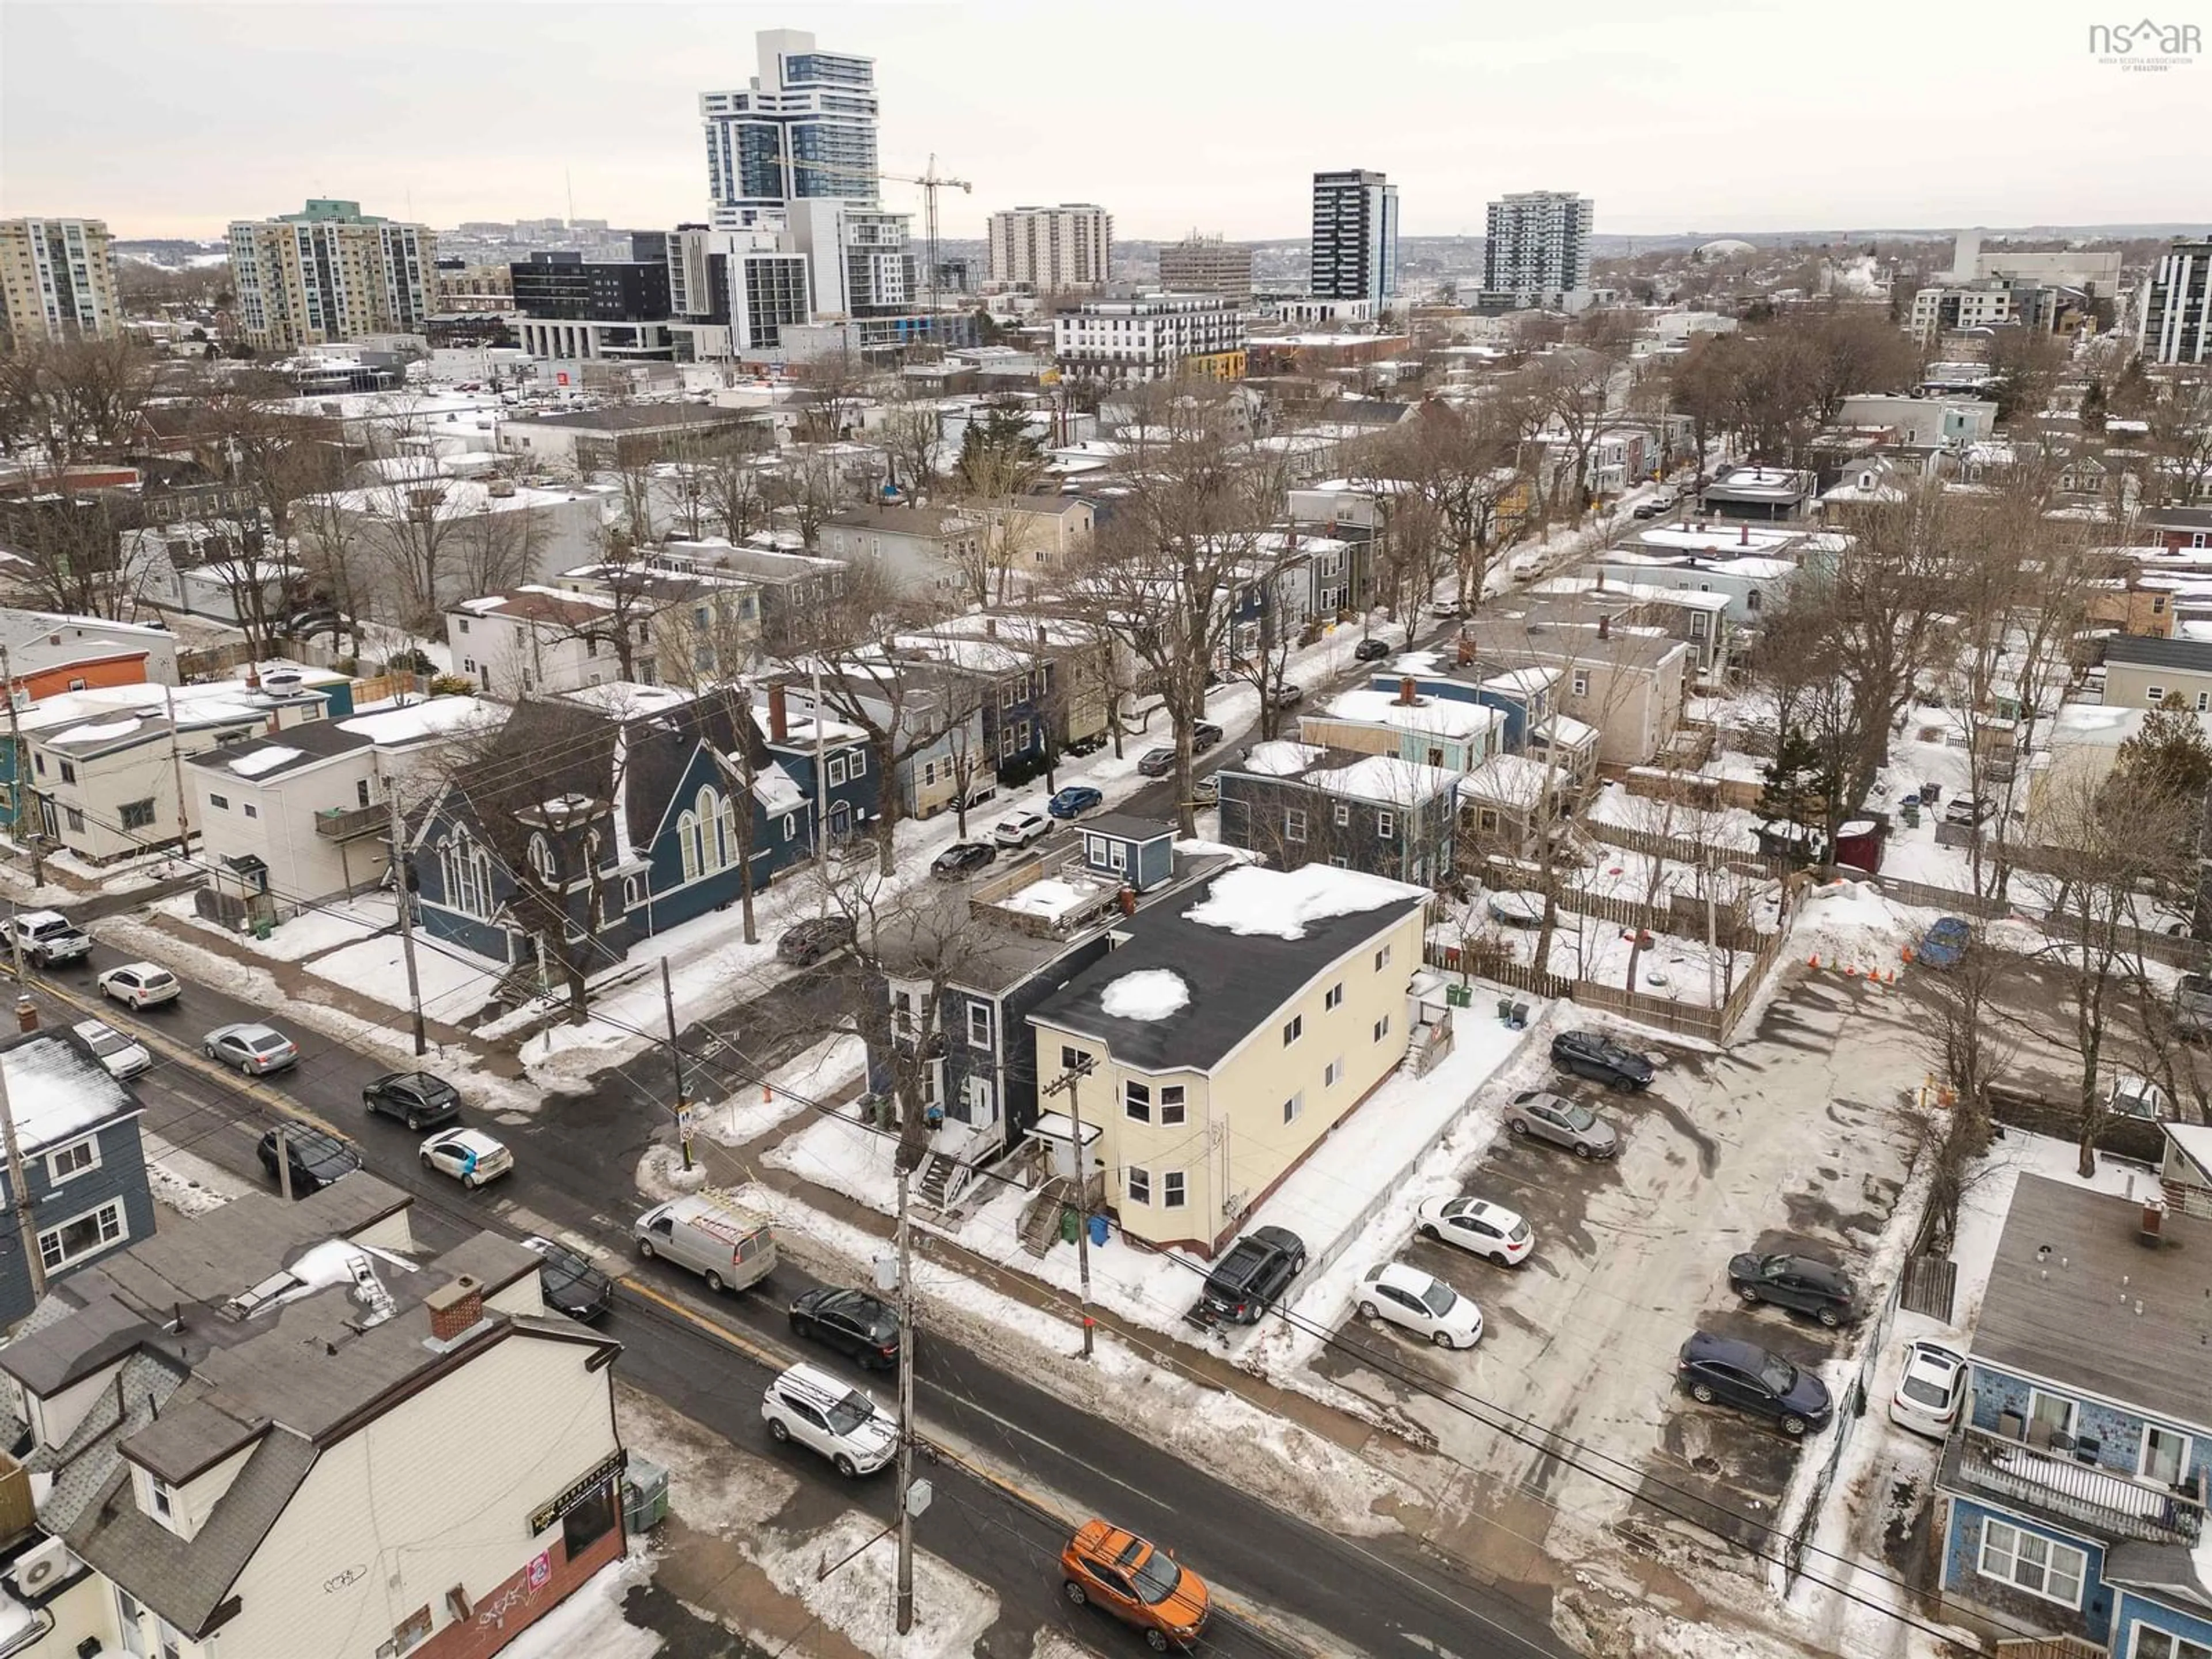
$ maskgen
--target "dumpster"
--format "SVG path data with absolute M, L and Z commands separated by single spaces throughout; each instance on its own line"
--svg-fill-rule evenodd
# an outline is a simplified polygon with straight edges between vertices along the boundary
M 633 1536 L 658 1526 L 668 1515 L 669 1471 L 632 1451 L 629 1455 L 621 1488 L 625 1533 Z

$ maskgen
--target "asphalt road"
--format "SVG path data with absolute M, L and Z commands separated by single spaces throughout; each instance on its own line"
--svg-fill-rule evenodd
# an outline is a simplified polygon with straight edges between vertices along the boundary
M 1145 1650 L 1132 1632 L 1065 1605 L 1058 1595 L 1057 1553 L 1070 1524 L 1099 1513 L 1175 1547 L 1229 1603 L 1202 1649 L 1218 1655 L 1564 1655 L 1541 1607 L 1464 1578 L 1404 1540 L 1345 1539 L 1284 1512 L 926 1330 L 918 1343 L 917 1404 L 923 1435 L 978 1459 L 932 1468 L 938 1504 L 917 1526 L 923 1546 L 996 1591 L 1003 1615 L 981 1651 L 1027 1656 L 1041 1626 L 1109 1655 Z M 484 1124 L 516 1152 L 516 1173 L 476 1194 L 421 1169 L 404 1126 L 364 1112 L 359 1090 L 386 1066 L 277 1015 L 302 1052 L 295 1069 L 256 1083 L 217 1072 L 198 1056 L 200 1034 L 224 1022 L 269 1018 L 271 1013 L 190 981 L 180 1001 L 140 1015 L 114 1005 L 103 1016 L 119 1028 L 152 1037 L 157 1066 L 135 1083 L 152 1132 L 224 1168 L 261 1180 L 255 1145 L 284 1110 L 313 1115 L 349 1134 L 374 1172 L 415 1194 L 417 1238 L 434 1251 L 483 1226 L 516 1236 L 549 1231 L 593 1246 L 615 1270 L 629 1265 L 629 1222 L 641 1206 L 630 1177 L 638 1156 L 665 1131 L 665 1065 L 654 1055 L 624 1066 L 587 1097 L 553 1096 L 529 1119 Z M 769 1441 L 757 1405 L 773 1369 L 793 1352 L 783 1304 L 811 1280 L 787 1261 L 763 1287 L 741 1297 L 711 1299 L 691 1277 L 658 1263 L 624 1279 L 607 1328 L 624 1344 L 622 1374 L 745 1449 L 786 1463 L 803 1478 L 801 1505 L 820 1505 L 823 1521 L 853 1504 L 889 1517 L 890 1483 L 880 1480 L 851 1489 L 811 1455 Z M 91 976 L 124 958 L 100 945 L 88 964 L 32 976 L 46 1023 L 75 1022 L 99 1000 Z M 810 1347 L 807 1358 L 844 1364 Z

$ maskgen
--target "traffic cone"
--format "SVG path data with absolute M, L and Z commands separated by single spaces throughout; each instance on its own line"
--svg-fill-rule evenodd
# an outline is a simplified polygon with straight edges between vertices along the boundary
M 1843 970 L 1844 977 L 1848 979 L 1856 979 L 1858 975 L 1858 969 L 1854 966 L 1847 965 Z
M 1820 958 L 1816 951 L 1809 957 L 1808 964 L 1809 968 L 1817 970 L 1820 965 Z
M 1913 951 L 1911 946 L 1908 945 L 1902 948 L 1900 954 L 1901 960 L 1907 964 L 1911 963 L 1914 959 Z

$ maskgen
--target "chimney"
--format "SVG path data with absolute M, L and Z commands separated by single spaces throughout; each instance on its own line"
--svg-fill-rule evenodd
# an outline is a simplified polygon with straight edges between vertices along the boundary
M 998 636 L 998 623 L 995 617 L 987 617 L 984 620 L 986 638 L 995 640 Z
M 769 735 L 772 742 L 781 744 L 788 742 L 789 728 L 787 686 L 781 681 L 769 685 L 768 697 Z
M 471 1275 L 463 1274 L 430 1293 L 425 1300 L 430 1318 L 432 1340 L 450 1343 L 483 1321 L 483 1307 L 480 1282 Z
M 1417 683 L 1414 678 L 1407 676 L 1401 678 L 1399 695 L 1396 700 L 1397 705 L 1411 707 L 1417 702 Z
M 2158 1248 L 2162 1243 L 2163 1220 L 2166 1205 L 2162 1198 L 2154 1194 L 2142 1200 L 2138 1235 L 2139 1243 L 2148 1248 Z
M 1457 641 L 1456 665 L 1461 667 L 1469 666 L 1474 659 L 1471 642 L 1463 635 Z
M 243 682 L 248 690 L 259 690 L 262 684 L 258 664 L 248 664 Z
M 1601 614 L 1598 619 L 1597 630 L 1597 637 L 1601 642 L 1609 640 L 1610 614 Z
M 1740 528 L 1739 546 L 1748 546 L 1749 523 L 1746 521 Z

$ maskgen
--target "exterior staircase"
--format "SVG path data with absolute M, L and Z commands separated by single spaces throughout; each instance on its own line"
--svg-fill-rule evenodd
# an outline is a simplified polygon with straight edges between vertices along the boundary
M 1047 1182 L 1024 1209 L 1020 1225 L 1020 1238 L 1024 1249 L 1036 1259 L 1043 1259 L 1060 1237 L 1060 1216 L 1073 1193 L 1073 1182 L 1069 1177 L 1055 1176 Z
M 948 1187 L 959 1168 L 957 1160 L 941 1152 L 932 1151 L 927 1156 L 919 1186 L 920 1196 L 926 1203 L 940 1211 L 946 1207 Z

